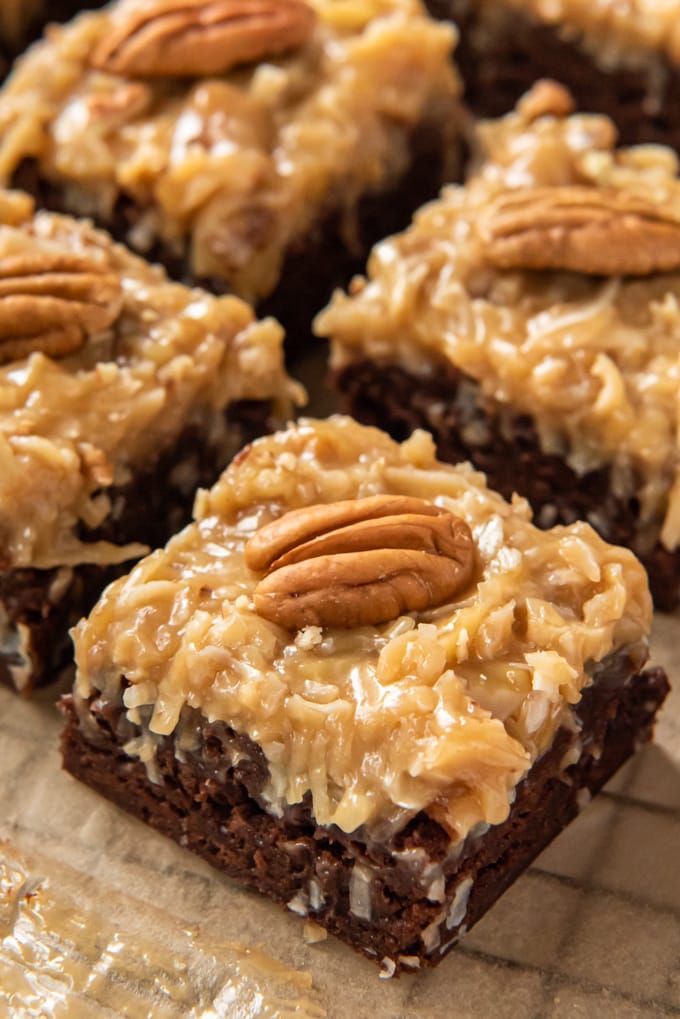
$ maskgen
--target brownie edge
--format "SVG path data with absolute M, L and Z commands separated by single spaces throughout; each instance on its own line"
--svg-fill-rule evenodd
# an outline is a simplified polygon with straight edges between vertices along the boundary
M 615 60 L 603 50 L 599 55 L 590 49 L 582 31 L 562 23 L 550 24 L 510 4 L 494 18 L 486 17 L 479 5 L 465 0 L 427 0 L 427 7 L 435 17 L 453 20 L 461 31 L 455 58 L 465 85 L 464 99 L 475 116 L 486 118 L 501 116 L 509 111 L 533 83 L 542 78 L 557 80 L 566 85 L 574 97 L 577 108 L 607 115 L 615 122 L 622 145 L 651 144 L 668 145 L 680 152 L 680 69 L 664 54 L 648 48 L 643 61 Z
M 613 668 L 603 670 L 602 679 L 587 687 L 575 711 L 581 729 L 576 739 L 569 728 L 560 728 L 551 746 L 519 785 L 507 821 L 473 833 L 452 854 L 448 836 L 438 824 L 421 812 L 403 830 L 383 842 L 316 825 L 306 802 L 292 807 L 279 818 L 265 812 L 259 794 L 268 773 L 260 748 L 221 723 L 194 722 L 199 747 L 189 752 L 176 748 L 174 734 L 158 743 L 153 781 L 142 761 L 129 757 L 122 748 L 136 729 L 123 715 L 122 707 L 96 695 L 87 702 L 69 694 L 59 704 L 67 722 L 62 739 L 63 765 L 71 774 L 239 882 L 314 920 L 362 953 L 383 964 L 389 974 L 435 964 L 482 915 L 639 746 L 651 737 L 655 714 L 670 689 L 664 670 L 655 667 L 625 678 L 625 655 L 618 655 Z M 435 894 L 413 875 L 414 859 L 444 879 L 446 891 Z M 366 884 L 368 898 L 357 896 L 356 877 Z
M 190 519 L 196 488 L 210 486 L 234 451 L 273 428 L 275 420 L 270 402 L 265 400 L 240 400 L 228 406 L 221 416 L 219 429 L 217 416 L 206 427 L 188 426 L 169 448 L 159 452 L 156 460 L 139 468 L 128 483 L 107 491 L 115 510 L 96 530 L 83 532 L 89 541 L 106 540 L 119 544 L 138 540 L 153 548 L 164 542 Z M 90 609 L 105 586 L 131 568 L 129 562 L 107 566 L 80 564 L 73 567 L 0 569 L 0 684 L 29 697 L 35 689 L 49 684 L 72 659 L 72 648 L 68 630 Z
M 428 376 L 416 376 L 398 364 L 356 360 L 330 374 L 329 385 L 338 396 L 342 410 L 365 424 L 380 427 L 400 441 L 421 427 L 433 434 L 439 458 L 453 464 L 468 460 L 486 476 L 488 485 L 510 500 L 515 492 L 529 500 L 537 525 L 544 528 L 584 519 L 609 543 L 631 548 L 646 569 L 655 608 L 670 612 L 680 603 L 680 551 L 668 551 L 641 518 L 637 497 L 618 495 L 607 465 L 578 476 L 563 455 L 543 451 L 535 421 L 528 415 L 518 413 L 508 414 L 502 406 L 482 396 L 478 383 L 450 363 L 442 363 Z

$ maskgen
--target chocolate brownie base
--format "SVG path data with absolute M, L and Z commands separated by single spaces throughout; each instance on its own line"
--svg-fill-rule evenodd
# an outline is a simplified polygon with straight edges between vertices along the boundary
M 277 289 L 255 307 L 259 318 L 270 314 L 282 323 L 286 331 L 285 347 L 288 363 L 317 342 L 311 334 L 311 320 L 328 301 L 335 287 L 345 287 L 353 275 L 363 270 L 369 250 L 379 240 L 406 227 L 414 211 L 425 202 L 435 197 L 444 182 L 462 179 L 463 143 L 450 124 L 441 124 L 433 119 L 425 121 L 414 130 L 409 148 L 412 154 L 410 165 L 398 179 L 379 191 L 369 191 L 359 201 L 351 228 L 344 213 L 344 198 L 340 194 L 311 233 L 295 242 L 285 256 Z M 78 215 L 79 211 L 67 197 L 73 191 L 44 180 L 35 162 L 28 160 L 23 162 L 14 175 L 12 185 L 31 194 L 39 206 L 50 210 Z M 150 261 L 162 263 L 171 277 L 190 285 L 200 285 L 215 293 L 224 293 L 229 289 L 221 278 L 193 277 L 186 257 L 157 240 L 149 248 L 139 252 Z M 134 226 L 146 211 L 128 196 L 120 195 L 111 220 L 97 222 L 134 250 L 136 237 Z M 251 228 L 255 235 L 266 226 L 259 218 L 253 218 Z
M 577 110 L 607 114 L 617 124 L 622 144 L 655 143 L 669 145 L 680 152 L 680 71 L 661 54 L 656 57 L 654 67 L 645 69 L 617 68 L 601 69 L 580 45 L 577 34 L 572 32 L 568 40 L 562 37 L 559 26 L 547 26 L 515 10 L 508 11 L 507 21 L 491 32 L 469 0 L 429 0 L 428 7 L 435 16 L 454 20 L 462 32 L 456 52 L 456 61 L 465 85 L 464 99 L 474 114 L 484 117 L 498 117 L 509 111 L 538 78 L 554 78 L 566 85 L 574 96 Z
M 120 705 L 96 696 L 84 702 L 69 694 L 59 703 L 67 722 L 62 741 L 64 766 L 72 775 L 245 885 L 310 918 L 392 972 L 432 965 L 476 922 L 506 888 L 651 733 L 655 713 L 669 690 L 664 670 L 652 669 L 631 675 L 636 666 L 623 651 L 599 667 L 597 682 L 585 690 L 576 712 L 582 729 L 576 738 L 569 728 L 560 729 L 552 746 L 520 784 L 508 819 L 502 824 L 470 835 L 454 853 L 447 833 L 424 813 L 418 814 L 402 831 L 366 840 L 359 832 L 349 836 L 336 828 L 316 826 L 307 801 L 288 809 L 281 818 L 266 813 L 261 796 L 268 768 L 261 749 L 220 722 L 209 723 L 196 714 L 183 716 L 197 749 L 176 751 L 175 736 L 160 739 L 151 775 L 143 763 L 126 755 L 122 747 L 141 731 L 124 716 Z M 579 756 L 565 768 L 566 754 Z M 436 876 L 437 890 L 423 878 Z
M 154 464 L 143 468 L 126 487 L 109 490 L 112 510 L 104 525 L 93 531 L 83 529 L 79 537 L 89 541 L 106 540 L 121 544 L 140 542 L 154 548 L 163 545 L 169 537 L 189 521 L 196 489 L 212 485 L 231 454 L 259 435 L 271 430 L 270 404 L 259 401 L 239 401 L 227 410 L 225 431 L 213 441 L 195 427 L 188 429 L 174 445 L 159 456 Z M 71 645 L 67 630 L 91 608 L 104 586 L 131 568 L 129 562 L 113 566 L 81 565 L 74 568 L 0 570 L 0 682 L 29 696 L 33 689 L 50 681 L 71 658 Z
M 669 611 L 680 602 L 680 552 L 669 552 L 640 523 L 638 499 L 619 497 L 614 491 L 607 466 L 578 476 L 561 456 L 542 452 L 533 420 L 527 415 L 513 415 L 481 396 L 477 383 L 444 362 L 428 376 L 416 377 L 397 365 L 357 361 L 332 374 L 331 384 L 339 393 L 342 409 L 363 423 L 380 427 L 402 442 L 417 427 L 428 429 L 434 436 L 440 458 L 452 463 L 468 460 L 487 476 L 489 486 L 509 499 L 515 491 L 529 500 L 538 526 L 547 527 L 586 519 L 609 543 L 631 547 L 648 571 L 652 595 L 657 609 Z

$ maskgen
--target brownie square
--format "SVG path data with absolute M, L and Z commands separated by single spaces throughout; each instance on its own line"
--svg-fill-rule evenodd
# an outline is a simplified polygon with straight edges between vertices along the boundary
M 17 192 L 0 192 L 0 680 L 26 694 L 46 680 L 71 656 L 67 630 L 91 605 L 106 582 L 123 571 L 124 565 L 164 540 L 189 519 L 196 487 L 211 483 L 243 442 L 284 421 L 303 393 L 283 370 L 282 329 L 274 320 L 257 321 L 251 309 L 237 298 L 216 296 L 169 281 L 162 269 L 151 266 L 86 222 L 47 212 L 34 213 L 31 197 Z
M 64 765 L 72 774 L 234 878 L 326 928 L 378 963 L 387 975 L 435 964 L 641 742 L 649 738 L 655 713 L 668 689 L 662 669 L 644 669 L 652 607 L 643 570 L 630 551 L 606 545 L 586 523 L 542 531 L 532 525 L 526 503 L 504 501 L 467 465 L 455 467 L 437 461 L 431 437 L 420 431 L 400 446 L 381 432 L 337 416 L 324 421 L 307 420 L 248 446 L 196 505 L 195 522 L 113 584 L 74 632 L 78 671 L 73 693 L 65 698 Z
M 56 30 L 27 54 L 0 95 L 0 179 L 30 191 L 48 208 L 92 217 L 144 256 L 162 262 L 174 277 L 238 295 L 282 319 L 292 343 L 308 339 L 309 321 L 336 283 L 349 278 L 373 241 L 408 222 L 409 213 L 457 171 L 460 127 L 458 78 L 450 58 L 456 36 L 453 26 L 432 22 L 418 0 L 375 0 L 350 8 L 330 0 L 224 3 L 156 1 L 141 8 L 134 0 L 121 0 Z
M 422 208 L 408 229 L 374 248 L 365 277 L 355 278 L 348 294 L 339 292 L 316 320 L 317 333 L 331 340 L 332 374 L 346 411 L 401 438 L 420 425 L 433 431 L 441 457 L 453 462 L 468 458 L 506 498 L 516 492 L 529 499 L 541 527 L 585 518 L 609 541 L 630 546 L 649 570 L 656 606 L 671 609 L 680 596 L 677 349 L 680 332 L 680 192 L 676 156 L 670 149 L 650 146 L 617 147 L 615 126 L 604 116 L 574 113 L 570 95 L 555 83 L 541 82 L 521 100 L 513 114 L 478 126 L 477 156 L 465 186 L 444 188 L 440 199 Z

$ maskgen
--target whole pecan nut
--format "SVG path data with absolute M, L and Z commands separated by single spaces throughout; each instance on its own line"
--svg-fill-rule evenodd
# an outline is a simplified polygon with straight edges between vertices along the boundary
M 595 275 L 643 275 L 680 268 L 680 219 L 662 205 L 653 203 L 644 197 L 613 188 L 575 185 L 518 188 L 504 191 L 489 203 L 480 220 L 480 232 L 487 261 L 501 268 L 565 270 Z
M 115 74 L 137 77 L 220 75 L 235 66 L 277 56 L 303 45 L 311 34 L 316 21 L 315 11 L 303 0 L 151 0 L 145 4 L 129 3 L 111 17 L 110 30 L 91 54 L 90 62 L 93 67 Z
M 53 358 L 65 356 L 80 348 L 89 337 L 110 327 L 119 315 L 122 305 L 122 289 L 116 273 L 81 255 L 35 251 L 0 258 L 0 365 L 39 351 Z
M 403 613 L 421 611 L 445 603 L 466 587 L 472 579 L 475 561 L 474 544 L 468 524 L 450 512 L 418 498 L 397 496 L 378 496 L 296 509 L 260 529 L 246 545 L 245 562 L 252 570 L 267 571 L 254 590 L 255 609 L 263 617 L 291 629 L 312 625 L 350 628 L 389 621 Z

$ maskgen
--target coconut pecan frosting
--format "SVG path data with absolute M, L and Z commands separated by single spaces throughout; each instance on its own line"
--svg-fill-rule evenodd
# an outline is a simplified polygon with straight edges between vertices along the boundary
M 31 199 L 17 192 L 0 192 L 0 567 L 48 567 L 86 562 L 115 563 L 145 552 L 145 547 L 86 540 L 78 536 L 80 525 L 95 529 L 112 509 L 106 489 L 127 483 L 134 469 L 167 448 L 187 426 L 216 423 L 220 409 L 239 399 L 272 400 L 275 412 L 286 416 L 302 392 L 285 374 L 282 358 L 282 329 L 272 320 L 255 321 L 252 309 L 234 297 L 219 298 L 169 282 L 162 270 L 151 266 L 86 223 L 44 212 L 34 213 Z

